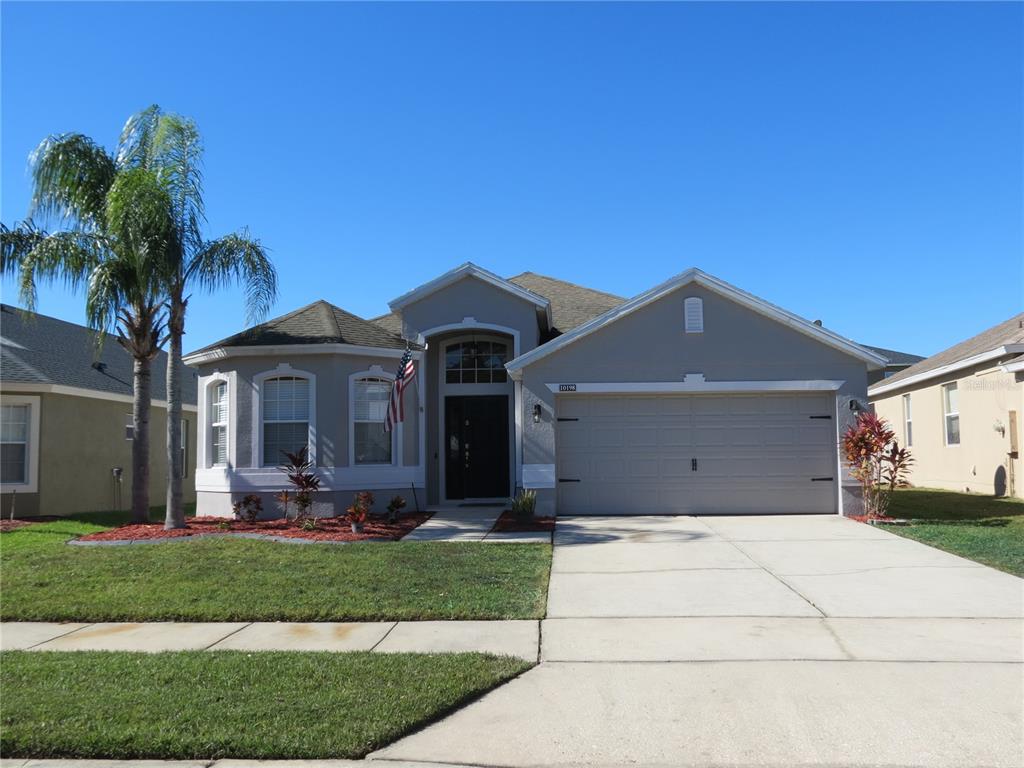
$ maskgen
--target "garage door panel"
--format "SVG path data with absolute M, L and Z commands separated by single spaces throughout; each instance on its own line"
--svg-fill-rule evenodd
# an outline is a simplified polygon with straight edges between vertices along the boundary
M 677 514 L 834 512 L 836 504 L 836 440 L 832 418 L 809 418 L 829 415 L 834 409 L 833 396 L 814 393 L 809 395 L 619 396 L 576 395 L 558 398 L 557 415 L 578 414 L 579 421 L 557 422 L 558 478 L 580 482 L 558 482 L 558 505 L 562 514 Z

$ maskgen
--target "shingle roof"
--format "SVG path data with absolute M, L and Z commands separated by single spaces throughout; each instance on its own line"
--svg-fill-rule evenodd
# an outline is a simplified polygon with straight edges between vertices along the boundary
M 530 272 L 524 272 L 507 280 L 546 299 L 550 302 L 555 335 L 566 332 L 624 302 L 623 297 L 583 287 L 573 283 Z M 401 321 L 397 313 L 390 313 L 374 318 L 370 321 L 391 333 L 401 335 Z
M 889 387 L 893 384 L 912 376 L 916 376 L 941 367 L 954 364 L 960 361 L 995 349 L 1008 344 L 1024 343 L 1024 313 L 1020 313 L 966 340 L 954 345 L 903 370 L 896 373 L 880 382 L 879 386 Z
M 923 356 L 867 345 L 860 345 L 881 355 L 887 359 L 890 366 L 907 366 L 912 365 L 925 359 Z
M 285 344 L 347 344 L 372 347 L 405 349 L 405 342 L 397 335 L 372 322 L 362 319 L 335 306 L 324 300 L 319 300 L 299 309 L 246 330 L 191 353 L 196 354 L 216 348 L 246 346 L 265 346 Z
M 115 394 L 132 395 L 133 360 L 113 336 L 108 334 L 97 358 L 94 331 L 86 327 L 0 303 L 0 382 L 62 385 Z M 166 353 L 161 351 L 152 366 L 152 396 L 154 400 L 166 400 Z M 195 371 L 186 367 L 182 382 L 183 403 L 196 405 L 197 381 Z M 93 366 L 94 362 L 102 363 L 102 371 Z

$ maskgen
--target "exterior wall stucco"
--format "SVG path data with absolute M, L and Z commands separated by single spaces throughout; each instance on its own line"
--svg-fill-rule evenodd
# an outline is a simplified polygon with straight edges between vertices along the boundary
M 39 493 L 17 493 L 15 502 L 17 516 L 48 515 L 66 515 L 84 512 L 115 510 L 113 467 L 122 467 L 120 510 L 129 510 L 131 498 L 131 441 L 125 439 L 126 425 L 130 423 L 132 403 L 40 392 Z M 151 411 L 150 432 L 150 499 L 152 505 L 162 505 L 165 499 L 167 476 L 166 447 L 166 409 L 154 406 Z M 183 492 L 186 504 L 195 501 L 196 412 L 185 411 L 182 416 L 188 423 L 189 436 Z M 0 509 L 5 515 L 10 513 L 11 493 L 5 493 L 0 500 Z
M 1000 372 L 991 362 L 871 398 L 876 413 L 888 421 L 902 444 L 906 445 L 906 428 L 903 409 L 903 394 L 910 394 L 913 438 L 910 448 L 914 461 L 909 481 L 916 486 L 989 494 L 1008 493 L 1012 481 L 1015 496 L 1024 497 L 1024 464 L 1020 458 L 1010 459 L 1010 411 L 1015 411 L 1019 438 L 1024 438 L 1024 375 Z M 945 419 L 942 386 L 952 382 L 957 383 L 961 443 L 957 445 L 945 445 Z M 1001 424 L 1003 431 L 995 430 Z
M 837 392 L 837 436 L 855 416 L 850 406 L 852 400 L 867 405 L 867 368 L 866 363 L 701 287 L 689 284 L 526 367 L 523 371 L 523 464 L 555 464 L 556 397 L 546 384 L 620 382 L 681 382 L 687 373 L 702 373 L 708 382 L 725 381 L 833 380 L 844 382 Z M 683 299 L 693 296 L 703 298 L 704 332 L 697 334 L 684 333 Z M 844 514 L 859 512 L 859 503 L 850 478 L 841 471 Z M 538 496 L 539 507 L 549 514 L 554 506 L 554 490 L 544 489 Z M 539 425 L 532 422 L 532 408 L 539 403 L 543 412 Z

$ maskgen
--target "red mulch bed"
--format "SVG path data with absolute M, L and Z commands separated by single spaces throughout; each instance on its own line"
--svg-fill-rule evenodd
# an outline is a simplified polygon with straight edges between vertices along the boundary
M 496 532 L 552 532 L 555 527 L 555 517 L 536 517 L 529 521 L 521 521 L 516 518 L 511 511 L 506 509 L 498 519 L 493 529 Z
M 315 530 L 302 530 L 294 522 L 282 519 L 258 521 L 254 523 L 217 517 L 188 517 L 185 529 L 163 530 L 163 523 L 130 524 L 80 537 L 80 541 L 136 540 L 187 537 L 229 533 L 255 533 L 273 536 L 320 541 L 357 541 L 373 539 L 398 540 L 430 518 L 431 513 L 408 513 L 400 516 L 397 522 L 389 523 L 386 518 L 371 517 L 366 522 L 362 533 L 354 534 L 348 521 L 344 518 L 319 518 Z M 222 527 L 224 522 L 230 522 L 228 527 Z

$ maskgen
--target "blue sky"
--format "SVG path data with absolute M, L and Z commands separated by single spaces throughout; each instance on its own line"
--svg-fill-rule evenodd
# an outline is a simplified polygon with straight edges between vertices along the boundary
M 506 276 L 530 269 L 629 297 L 693 265 L 864 343 L 929 354 L 1012 315 L 1024 306 L 1024 107 L 1024 6 L 1017 4 L 365 4 L 297 3 L 57 4 L 4 2 L 2 13 L 2 220 L 9 225 L 25 215 L 29 198 L 27 154 L 48 133 L 79 130 L 111 148 L 127 115 L 151 103 L 194 117 L 203 131 L 210 236 L 246 226 L 270 248 L 282 278 L 276 315 L 322 297 L 364 317 L 384 313 L 388 300 L 468 259 Z M 193 297 L 185 346 L 192 350 L 244 327 L 239 291 Z M 54 287 L 41 292 L 39 311 L 81 323 L 83 299 Z M 10 281 L 2 283 L 4 301 L 17 301 Z

